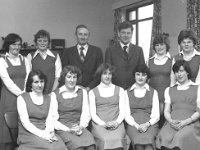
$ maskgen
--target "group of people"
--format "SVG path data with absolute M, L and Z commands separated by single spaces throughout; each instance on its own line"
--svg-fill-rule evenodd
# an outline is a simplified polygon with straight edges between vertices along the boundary
M 195 48 L 197 41 L 193 32 L 189 30 L 183 30 L 179 33 L 178 42 L 181 51 L 174 58 L 169 54 L 170 46 L 168 36 L 164 34 L 156 36 L 153 41 L 153 47 L 155 54 L 145 64 L 142 47 L 137 46 L 130 43 L 133 32 L 133 26 L 128 22 L 122 22 L 118 27 L 118 33 L 119 41 L 109 47 L 106 51 L 104 62 L 101 49 L 88 43 L 90 32 L 86 25 L 77 25 L 75 32 L 77 43 L 75 46 L 65 49 L 61 56 L 57 53 L 49 49 L 50 39 L 50 33 L 44 30 L 39 30 L 34 36 L 34 40 L 37 50 L 26 57 L 21 55 L 20 51 L 22 40 L 18 34 L 11 33 L 5 39 L 3 47 L 6 51 L 6 54 L 0 58 L 0 75 L 2 82 L 0 105 L 0 150 L 12 150 L 11 138 L 4 119 L 5 112 L 11 111 L 18 112 L 19 117 L 18 128 L 18 150 L 33 150 L 37 149 L 60 150 L 96 150 L 113 149 L 118 150 L 127 149 L 127 143 L 131 143 L 131 148 L 138 150 L 153 150 L 157 149 L 168 150 L 197 150 L 200 145 L 200 99 L 199 95 L 200 91 L 200 54 Z

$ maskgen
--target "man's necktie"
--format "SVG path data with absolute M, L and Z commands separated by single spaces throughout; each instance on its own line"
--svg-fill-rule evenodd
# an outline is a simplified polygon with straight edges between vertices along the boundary
M 80 49 L 80 58 L 83 63 L 85 59 L 85 56 L 83 52 L 84 48 L 83 45 Z
M 125 50 L 127 50 L 127 46 L 123 46 L 123 50 L 126 57 L 128 60 L 128 52 Z

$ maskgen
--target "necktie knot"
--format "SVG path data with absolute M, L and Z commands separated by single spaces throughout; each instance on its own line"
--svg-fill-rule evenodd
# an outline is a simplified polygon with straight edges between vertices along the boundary
M 126 59 L 128 59 L 128 52 L 126 51 L 128 47 L 129 46 L 124 45 L 126 46 L 123 46 L 124 56 L 125 54 Z
M 83 45 L 82 47 L 81 45 L 80 50 L 83 51 L 84 49 Z
M 127 47 L 128 46 L 123 46 L 123 50 L 126 51 Z

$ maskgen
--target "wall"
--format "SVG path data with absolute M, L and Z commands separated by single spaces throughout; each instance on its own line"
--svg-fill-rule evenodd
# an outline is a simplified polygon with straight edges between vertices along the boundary
M 162 0 L 161 4 L 162 10 L 162 31 L 168 33 L 169 33 L 170 37 L 171 47 L 170 52 L 173 56 L 174 55 L 178 53 L 178 47 L 177 38 L 180 31 L 181 30 L 186 28 L 187 10 L 186 8 L 187 4 L 187 0 Z M 115 0 L 115 1 L 112 6 L 113 9 L 120 8 L 118 7 L 123 7 L 128 5 L 142 1 L 145 1 L 143 0 Z
M 86 24 L 91 32 L 90 43 L 98 46 L 105 50 L 108 44 L 108 40 L 113 37 L 113 15 L 112 6 L 113 0 L 50 0 L 0 0 L 0 15 L 1 21 L 0 36 L 5 36 L 9 33 L 13 32 L 17 33 L 21 35 L 24 41 L 28 42 L 29 45 L 33 43 L 33 35 L 40 29 L 45 29 L 49 31 L 51 35 L 51 38 L 62 38 L 66 39 L 66 43 L 67 47 L 71 46 L 77 43 L 74 35 L 75 27 L 79 24 Z

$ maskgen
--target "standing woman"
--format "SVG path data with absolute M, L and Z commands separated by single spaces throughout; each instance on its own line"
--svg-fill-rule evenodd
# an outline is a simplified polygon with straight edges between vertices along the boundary
M 29 72 L 30 72 L 30 66 L 26 58 L 19 54 L 21 47 L 22 41 L 21 37 L 17 34 L 13 33 L 7 35 L 4 42 L 3 47 L 6 51 L 6 52 L 5 56 L 1 57 L 0 60 L 0 70 L 1 68 L 0 75 L 1 79 L 3 83 L 1 91 L 0 108 L 0 149 L 5 150 L 9 150 L 13 148 L 11 143 L 12 141 L 10 136 L 9 131 L 5 123 L 4 114 L 9 111 L 12 111 L 17 112 L 16 102 L 17 96 L 18 96 L 23 93 L 25 85 L 25 82 Z
M 200 52 L 199 52 L 195 49 L 196 43 L 197 45 L 197 40 L 195 35 L 193 31 L 189 30 L 182 30 L 179 34 L 178 39 L 178 43 L 180 47 L 180 51 L 179 54 L 176 55 L 174 61 L 173 59 L 173 64 L 178 60 L 182 59 L 188 62 L 191 69 L 191 81 L 195 82 L 196 84 L 200 84 Z M 175 78 L 176 79 L 174 74 L 173 73 L 173 77 L 171 81 L 171 86 L 173 86 L 176 82 Z
M 26 85 L 26 92 L 20 95 L 17 99 L 17 108 L 19 116 L 20 122 L 19 120 L 18 135 L 18 143 L 19 147 L 16 149 L 21 150 L 67 150 L 67 149 L 61 138 L 57 136 L 54 132 L 54 120 L 53 115 L 54 109 L 53 109 L 55 101 L 55 99 L 51 99 L 49 95 L 44 95 L 43 92 L 45 86 L 46 80 L 46 76 L 40 71 L 31 71 L 28 77 L 28 79 Z
M 47 78 L 47 82 L 44 91 L 45 94 L 48 94 L 56 89 L 58 85 L 58 79 L 60 76 L 61 71 L 62 69 L 60 57 L 58 53 L 49 49 L 50 41 L 50 33 L 44 30 L 40 30 L 35 34 L 34 39 L 34 41 L 36 45 L 37 49 L 36 52 L 30 53 L 27 57 L 30 63 L 31 65 L 32 63 L 32 70 L 39 70 L 43 72 Z
M 161 35 L 157 35 L 153 41 L 153 48 L 155 52 L 155 55 L 149 59 L 147 63 L 149 67 L 151 77 L 149 81 L 149 85 L 153 88 L 158 92 L 159 101 L 160 105 L 160 109 L 161 117 L 159 123 L 159 125 L 161 128 L 165 121 L 163 113 L 164 109 L 164 92 L 166 88 L 170 86 L 170 78 L 172 66 L 172 59 L 169 53 L 170 45 L 169 40 L 167 35 L 163 34 Z
M 182 60 L 178 60 L 173 66 L 173 71 L 175 75 L 177 82 L 173 87 L 168 87 L 165 91 L 165 107 L 164 114 L 167 122 L 161 129 L 157 137 L 156 144 L 157 148 L 164 150 L 198 150 L 200 146 L 200 124 L 199 120 L 200 114 L 200 87 L 190 80 L 191 78 L 191 71 L 189 65 L 186 61 Z
M 123 122 L 124 118 L 125 94 L 124 89 L 113 84 L 112 83 L 112 77 L 114 72 L 114 68 L 110 65 L 106 63 L 102 63 L 98 68 L 96 72 L 96 78 L 97 78 L 102 81 L 99 85 L 89 92 L 90 109 L 92 118 L 92 133 L 96 141 L 97 147 L 98 150 L 112 149 L 119 150 L 125 149 L 126 144 L 125 131 Z
M 81 73 L 80 69 L 75 66 L 67 66 L 65 67 L 64 67 L 59 80 L 60 84 L 59 83 L 59 88 L 53 93 L 52 94 L 52 98 L 57 99 L 56 103 L 54 105 L 56 110 L 54 114 L 57 119 L 55 126 L 55 127 L 58 131 L 57 132 L 60 136 L 69 150 L 95 150 L 95 143 L 94 139 L 92 135 L 87 129 L 88 124 L 91 118 L 89 108 L 87 91 L 84 88 L 77 85 L 80 81 L 81 77 Z
M 158 130 L 158 124 L 160 114 L 159 111 L 159 103 L 157 91 L 152 88 L 146 83 L 149 77 L 149 70 L 146 65 L 140 65 L 136 68 L 135 73 L 135 80 L 136 82 L 128 89 L 127 90 L 126 103 L 126 107 L 125 120 L 127 123 L 127 133 L 135 150 L 155 150 L 155 138 L 157 134 Z

